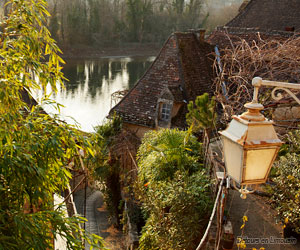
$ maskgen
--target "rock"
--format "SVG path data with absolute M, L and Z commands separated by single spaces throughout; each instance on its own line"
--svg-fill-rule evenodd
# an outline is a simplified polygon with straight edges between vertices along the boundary
M 291 108 L 292 115 L 294 119 L 300 119 L 300 107 L 297 106 L 296 108 L 296 106 Z
M 276 121 L 281 120 L 285 120 L 286 118 L 286 109 L 288 108 L 284 107 L 279 107 L 275 109 L 273 113 L 273 119 Z

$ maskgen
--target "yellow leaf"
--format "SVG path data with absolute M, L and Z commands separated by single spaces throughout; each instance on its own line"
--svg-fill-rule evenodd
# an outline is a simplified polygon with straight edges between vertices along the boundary
M 49 12 L 44 8 L 43 9 L 44 14 L 46 14 L 49 18 L 51 16 Z
M 48 55 L 49 53 L 49 44 L 46 44 L 45 49 L 45 55 Z
M 246 245 L 244 240 L 243 240 L 240 245 L 241 248 L 244 249 L 246 248 Z
M 94 157 L 95 154 L 94 153 L 90 147 L 87 147 L 87 149 L 91 155 L 92 156 Z

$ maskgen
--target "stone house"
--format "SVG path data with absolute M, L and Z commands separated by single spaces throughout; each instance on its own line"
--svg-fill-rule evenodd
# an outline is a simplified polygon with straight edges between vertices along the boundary
M 172 34 L 165 43 L 155 60 L 144 75 L 116 106 L 110 110 L 110 116 L 115 112 L 122 117 L 123 121 L 124 127 L 136 133 L 139 138 L 143 137 L 144 133 L 150 130 L 164 128 L 186 128 L 185 115 L 187 112 L 187 103 L 194 100 L 198 96 L 206 92 L 213 94 L 212 84 L 213 74 L 213 58 L 210 57 L 214 47 L 204 41 L 204 30 L 184 33 L 177 32 Z
M 153 63 L 146 72 L 135 85 L 123 98 L 116 106 L 111 109 L 109 115 L 111 117 L 115 113 L 122 117 L 123 123 L 123 129 L 116 143 L 116 148 L 113 149 L 115 157 L 120 161 L 120 166 L 126 174 L 127 182 L 129 177 L 133 180 L 135 180 L 138 166 L 135 162 L 136 153 L 141 139 L 147 131 L 165 128 L 178 128 L 183 129 L 188 126 L 185 121 L 185 117 L 187 112 L 187 105 L 190 101 L 194 101 L 196 97 L 206 92 L 213 96 L 213 90 L 212 86 L 213 78 L 213 58 L 212 53 L 214 47 L 204 41 L 204 31 L 191 31 L 184 33 L 174 32 L 167 40 L 161 49 Z M 133 250 L 138 243 L 138 239 L 137 226 L 132 222 L 129 214 L 127 218 L 129 231 L 127 238 L 127 245 Z M 134 198 L 127 194 L 122 193 L 125 198 L 126 209 L 131 210 Z M 125 185 L 121 179 L 122 185 Z
M 137 151 L 140 144 L 141 140 L 146 132 L 163 128 L 176 128 L 183 129 L 187 127 L 185 120 L 187 109 L 187 105 L 190 101 L 194 101 L 196 97 L 205 93 L 213 94 L 212 81 L 213 83 L 213 58 L 212 53 L 214 47 L 204 41 L 204 30 L 183 33 L 175 32 L 169 37 L 161 49 L 153 63 L 141 78 L 137 82 L 133 88 L 122 98 L 120 102 L 111 109 L 108 117 L 112 117 L 114 113 L 122 117 L 123 125 L 123 129 L 117 140 L 114 150 L 114 157 L 119 160 L 121 168 L 130 173 L 130 176 L 134 179 L 137 172 L 137 166 L 135 160 Z

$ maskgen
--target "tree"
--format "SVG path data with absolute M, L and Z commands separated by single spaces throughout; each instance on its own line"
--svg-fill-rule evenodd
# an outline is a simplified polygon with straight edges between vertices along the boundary
M 139 170 L 136 191 L 138 197 L 147 216 L 140 240 L 140 250 L 153 249 L 195 249 L 204 226 L 206 225 L 209 211 L 211 207 L 211 201 L 209 193 L 210 182 L 202 164 L 203 160 L 199 150 L 200 146 L 195 137 L 191 136 L 191 131 L 170 130 L 166 129 L 147 133 L 144 138 L 138 152 L 138 160 Z
M 123 45 L 124 42 L 136 42 L 145 43 L 149 42 L 160 43 L 164 42 L 173 31 L 185 31 L 189 29 L 197 29 L 203 26 L 204 21 L 208 20 L 205 8 L 202 8 L 205 2 L 204 0 L 193 0 L 189 1 L 177 0 L 112 0 L 48 0 L 52 16 L 49 22 L 49 27 L 56 33 L 60 43 L 66 46 L 87 45 L 102 46 Z
M 129 32 L 132 40 L 134 42 L 142 42 L 144 31 L 145 33 L 145 26 L 147 26 L 147 23 L 152 13 L 152 4 L 151 0 L 127 0 L 127 20 L 129 28 Z
M 208 137 L 209 131 L 214 125 L 216 119 L 215 104 L 215 99 L 213 96 L 210 100 L 208 93 L 204 93 L 203 95 L 197 97 L 195 101 L 195 102 L 190 101 L 188 105 L 188 111 L 189 111 L 186 116 L 187 122 L 189 126 L 192 126 L 194 132 L 199 132 L 199 130 L 204 130 L 206 136 Z
M 28 103 L 33 102 L 28 96 L 27 104 L 21 94 L 25 91 L 29 93 L 32 89 L 45 88 L 49 84 L 53 91 L 56 91 L 56 83 L 62 83 L 63 77 L 60 64 L 64 61 L 57 55 L 59 50 L 45 25 L 46 18 L 49 14 L 46 9 L 46 0 L 9 0 L 7 5 L 9 12 L 6 18 L 1 22 L 0 45 L 0 190 L 1 197 L 0 204 L 0 249 L 53 249 L 53 239 L 59 235 L 66 240 L 68 249 L 84 249 L 82 237 L 98 248 L 104 248 L 102 238 L 95 236 L 87 236 L 78 224 L 85 220 L 79 217 L 66 218 L 61 205 L 55 208 L 53 204 L 53 193 L 59 193 L 67 187 L 71 175 L 66 166 L 70 160 L 78 155 L 78 147 L 87 148 L 89 144 L 87 139 L 72 127 L 62 122 L 56 117 L 50 117 L 37 105 L 31 107 Z M 52 101 L 45 99 L 44 103 Z

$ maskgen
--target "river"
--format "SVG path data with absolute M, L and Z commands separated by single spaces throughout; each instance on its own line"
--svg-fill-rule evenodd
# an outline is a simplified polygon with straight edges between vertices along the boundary
M 60 87 L 57 93 L 50 95 L 52 99 L 65 106 L 61 108 L 61 114 L 62 118 L 71 124 L 77 123 L 82 131 L 90 132 L 94 132 L 94 127 L 103 123 L 111 107 L 115 105 L 115 101 L 111 99 L 111 94 L 117 91 L 131 89 L 134 85 L 142 76 L 156 57 L 108 57 L 95 60 L 68 60 L 64 66 L 63 71 L 65 76 L 69 81 L 65 82 L 65 88 Z M 53 109 L 45 108 L 47 112 L 54 113 Z

